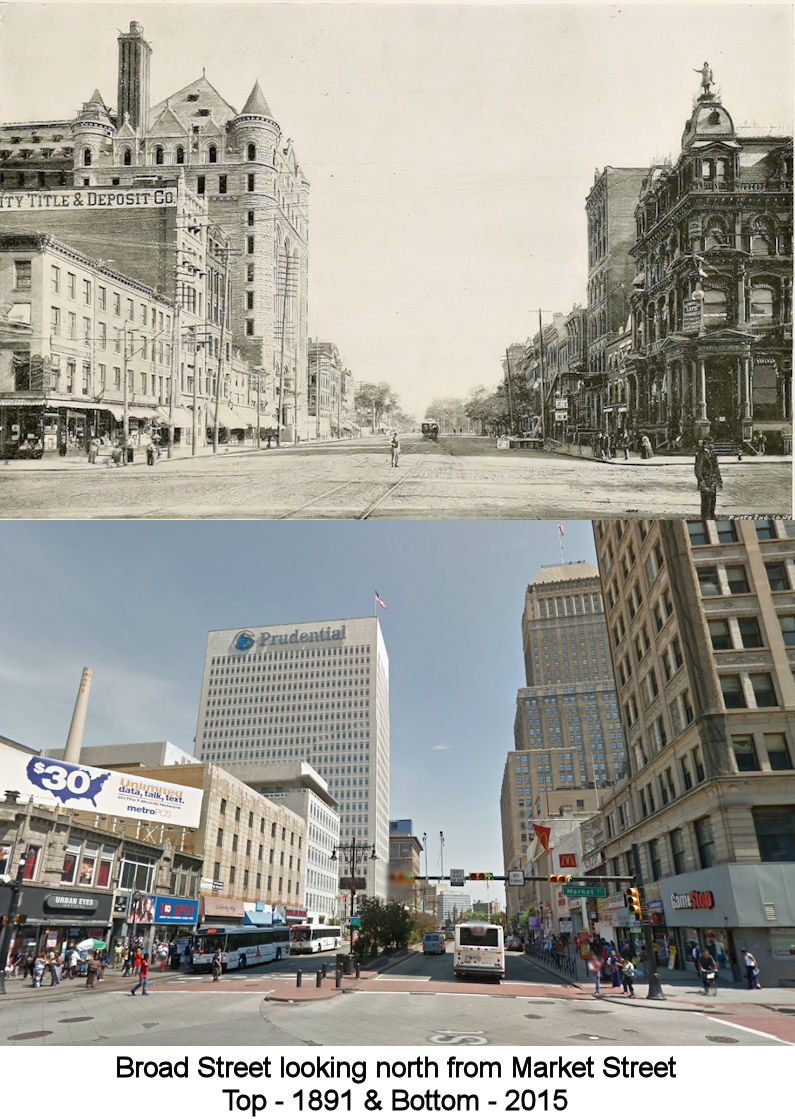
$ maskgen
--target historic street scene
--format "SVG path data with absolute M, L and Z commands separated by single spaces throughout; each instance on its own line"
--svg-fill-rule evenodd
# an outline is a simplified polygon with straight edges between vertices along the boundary
M 791 12 L 774 6 L 742 9 L 718 26 L 706 9 L 504 8 L 241 6 L 232 15 L 205 5 L 147 6 L 118 28 L 114 12 L 102 5 L 4 5 L 0 139 L 0 515 L 7 517 L 417 517 L 670 516 L 792 512 L 792 227 Z M 50 60 L 33 89 L 22 79 L 39 54 Z
M 36 588 L 6 602 L 0 669 L 0 961 L 0 1045 L 486 1046 L 774 1046 L 795 1044 L 794 805 L 795 536 L 792 520 L 759 518 L 373 524 L 366 529 L 315 524 L 6 524 L 4 563 L 9 586 Z M 234 558 L 234 578 L 217 565 L 220 550 Z M 93 593 L 79 591 L 90 568 Z

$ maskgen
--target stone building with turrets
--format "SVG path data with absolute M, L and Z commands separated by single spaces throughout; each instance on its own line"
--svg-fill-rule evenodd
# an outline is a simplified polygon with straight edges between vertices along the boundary
M 150 107 L 150 48 L 141 25 L 135 21 L 119 37 L 117 109 L 109 109 L 97 89 L 74 118 L 0 125 L 0 191 L 54 190 L 60 187 L 130 186 L 181 177 L 187 189 L 207 199 L 209 220 L 228 242 L 232 340 L 249 363 L 262 370 L 282 397 L 282 417 L 287 438 L 307 433 L 307 317 L 309 184 L 302 171 L 291 140 L 284 136 L 257 81 L 240 113 L 220 95 L 204 75 Z M 116 263 L 124 271 L 123 258 Z

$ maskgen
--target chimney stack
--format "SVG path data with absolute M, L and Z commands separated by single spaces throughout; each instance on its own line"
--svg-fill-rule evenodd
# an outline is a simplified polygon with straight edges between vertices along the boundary
M 63 759 L 65 762 L 79 763 L 84 734 L 88 701 L 94 669 L 84 666 L 79 687 Z

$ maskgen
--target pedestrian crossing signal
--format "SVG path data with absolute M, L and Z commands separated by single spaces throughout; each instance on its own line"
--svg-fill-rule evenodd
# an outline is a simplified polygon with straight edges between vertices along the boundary
M 548 875 L 548 881 L 551 883 L 562 884 L 569 883 L 573 880 L 573 875 L 555 874 Z
M 636 887 L 630 887 L 627 891 L 627 904 L 632 918 L 639 921 L 642 921 L 642 909 L 639 894 L 639 889 Z
M 469 874 L 469 880 L 493 880 L 493 873 L 489 872 L 473 872 Z

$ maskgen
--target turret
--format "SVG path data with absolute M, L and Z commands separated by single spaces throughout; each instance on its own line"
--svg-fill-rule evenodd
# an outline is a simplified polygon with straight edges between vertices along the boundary
M 107 108 L 98 90 L 95 90 L 88 101 L 84 103 L 80 112 L 70 128 L 74 144 L 74 169 L 88 169 L 97 164 L 104 148 L 113 137 L 115 128 Z
M 274 149 L 279 140 L 281 130 L 273 116 L 258 82 L 256 82 L 241 112 L 229 122 L 230 144 L 237 149 L 241 159 L 247 162 L 272 166 Z

